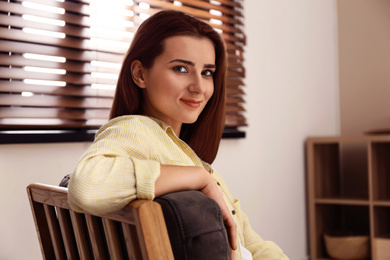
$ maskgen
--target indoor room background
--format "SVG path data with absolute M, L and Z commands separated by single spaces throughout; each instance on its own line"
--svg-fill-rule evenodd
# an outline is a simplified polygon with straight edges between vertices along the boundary
M 338 135 L 342 132 L 343 116 L 350 119 L 354 102 L 346 104 L 343 100 L 348 100 L 350 90 L 342 87 L 341 82 L 349 86 L 348 79 L 340 76 L 339 42 L 338 15 L 337 10 L 338 0 L 247 0 L 244 3 L 247 44 L 245 51 L 245 62 L 246 72 L 245 85 L 246 115 L 249 126 L 242 128 L 246 133 L 246 138 L 230 139 L 223 139 L 214 166 L 225 179 L 234 196 L 240 200 L 241 206 L 248 216 L 254 229 L 266 240 L 271 240 L 277 243 L 292 260 L 308 259 L 307 227 L 305 181 L 305 156 L 304 149 L 305 139 L 310 136 Z M 80 156 L 90 144 L 86 142 L 74 143 L 22 144 L 0 145 L 0 259 L 41 259 L 40 250 L 25 187 L 30 183 L 37 182 L 57 185 L 64 175 L 72 172 Z M 386 5 L 390 12 L 388 1 L 375 0 L 370 2 Z M 371 125 L 363 125 L 352 134 L 361 134 L 360 128 L 367 128 Z M 339 0 L 343 1 L 356 2 L 351 0 Z M 357 3 L 365 0 L 356 0 Z

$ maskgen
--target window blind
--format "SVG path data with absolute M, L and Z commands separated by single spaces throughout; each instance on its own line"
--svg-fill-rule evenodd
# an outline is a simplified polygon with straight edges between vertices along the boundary
M 228 55 L 228 73 L 226 119 L 226 128 L 233 129 L 247 124 L 244 112 L 244 86 L 245 70 L 243 64 L 243 56 L 245 41 L 242 0 L 195 1 L 191 0 L 172 1 L 150 0 L 135 1 L 115 0 L 0 0 L 0 128 L 16 130 L 49 129 L 96 129 L 107 121 L 114 93 L 117 78 L 123 57 L 139 24 L 149 16 L 163 9 L 172 9 L 186 12 L 212 25 L 222 36 L 226 43 Z

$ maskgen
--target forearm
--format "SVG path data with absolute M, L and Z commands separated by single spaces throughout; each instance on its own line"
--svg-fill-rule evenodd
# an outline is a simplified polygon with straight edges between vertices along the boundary
M 160 171 L 160 175 L 155 184 L 155 196 L 157 197 L 169 193 L 178 191 L 189 190 L 202 190 L 207 184 L 210 180 L 211 176 L 204 168 L 192 166 L 161 165 Z

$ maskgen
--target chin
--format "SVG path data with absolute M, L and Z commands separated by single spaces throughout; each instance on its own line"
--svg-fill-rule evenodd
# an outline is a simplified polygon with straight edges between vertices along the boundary
M 192 124 L 196 122 L 198 118 L 197 116 L 196 118 L 188 119 L 183 121 L 184 124 Z

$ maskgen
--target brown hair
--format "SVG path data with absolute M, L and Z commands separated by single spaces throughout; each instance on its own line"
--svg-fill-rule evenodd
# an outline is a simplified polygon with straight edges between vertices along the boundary
M 214 44 L 216 60 L 216 70 L 214 76 L 214 92 L 212 96 L 196 122 L 192 124 L 183 124 L 180 135 L 180 138 L 188 144 L 197 154 L 201 159 L 209 163 L 213 162 L 216 156 L 223 131 L 225 120 L 225 102 L 226 72 L 227 64 L 225 46 L 223 41 L 219 34 L 209 25 L 187 14 L 177 11 L 166 10 L 157 13 L 146 20 L 141 24 L 136 33 L 124 60 L 119 76 L 110 115 L 110 119 L 120 116 L 133 114 L 144 115 L 142 105 L 143 97 L 142 90 L 134 82 L 131 76 L 131 65 L 134 60 L 139 60 L 145 68 L 151 68 L 156 57 L 163 53 L 164 49 L 164 40 L 173 36 L 191 36 L 210 39 Z

